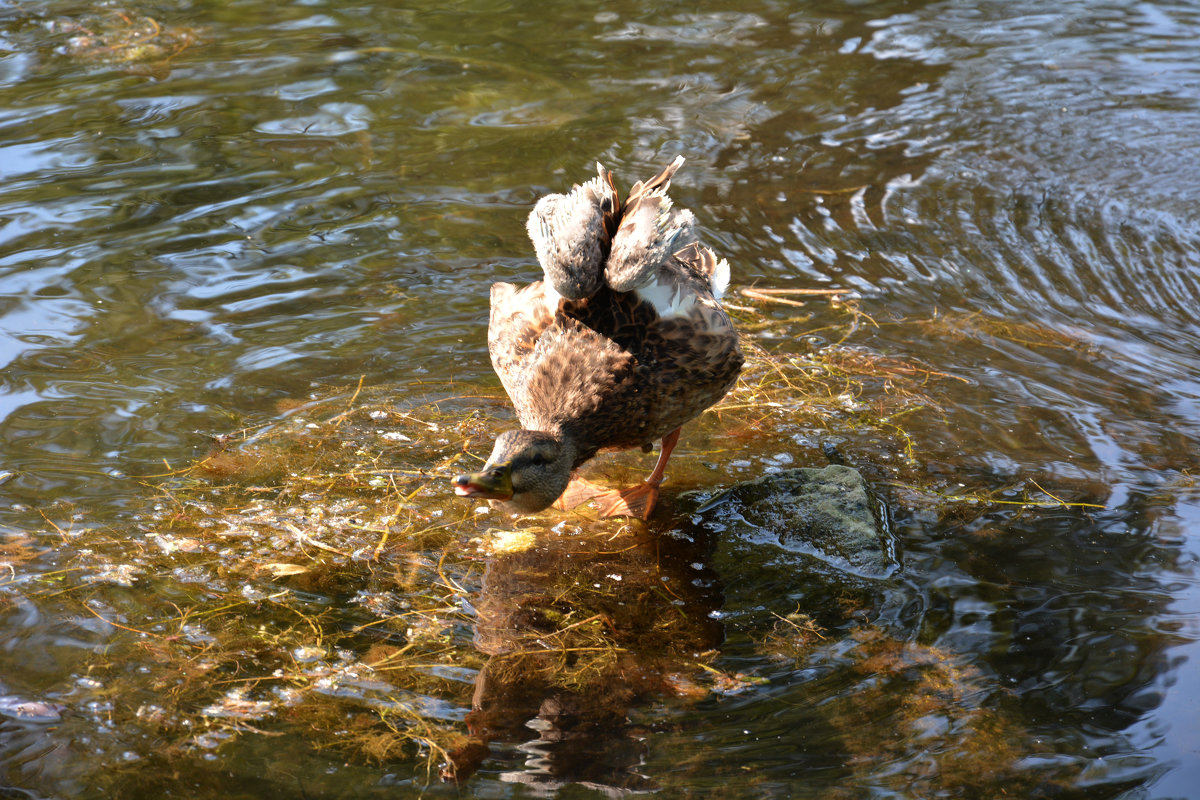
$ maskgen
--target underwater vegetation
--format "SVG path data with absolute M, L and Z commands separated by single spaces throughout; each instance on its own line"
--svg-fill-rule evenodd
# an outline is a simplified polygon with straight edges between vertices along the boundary
M 887 501 L 920 505 L 957 522 L 982 519 L 1006 502 L 1029 512 L 1070 504 L 1032 479 L 1006 490 L 950 488 L 922 472 L 922 442 L 904 427 L 913 414 L 937 414 L 939 384 L 960 379 L 903 356 L 876 353 L 854 339 L 875 325 L 849 300 L 820 298 L 841 311 L 842 326 L 785 338 L 811 342 L 806 352 L 776 352 L 772 342 L 806 322 L 760 289 L 735 302 L 748 365 L 728 397 L 698 422 L 665 483 L 664 508 L 649 522 L 601 519 L 591 508 L 518 517 L 452 496 L 446 478 L 482 463 L 487 445 L 510 413 L 499 387 L 421 383 L 346 387 L 279 404 L 277 421 L 211 436 L 208 452 L 188 465 L 138 477 L 148 499 L 126 526 L 97 526 L 70 508 L 30 509 L 31 533 L 0 542 L 0 614 L 35 608 L 95 647 L 73 652 L 75 685 L 9 701 L 9 717 L 53 726 L 26 762 L 54 766 L 79 784 L 116 795 L 157 786 L 169 797 L 180 774 L 215 792 L 239 770 L 215 776 L 204 765 L 236 751 L 238 764 L 260 764 L 256 752 L 294 752 L 344 770 L 396 769 L 420 782 L 463 781 L 515 744 L 527 760 L 522 780 L 551 787 L 574 781 L 644 791 L 671 781 L 646 772 L 650 734 L 680 735 L 689 708 L 761 692 L 801 674 L 812 692 L 813 746 L 848 771 L 905 791 L 972 792 L 996 785 L 1033 787 L 1057 772 L 1021 768 L 1029 736 L 994 686 L 965 656 L 914 640 L 887 611 L 889 585 L 811 566 L 785 576 L 757 555 L 770 548 L 703 527 L 704 514 L 679 501 L 685 489 L 706 497 L 740 479 L 795 464 L 855 463 Z M 804 589 L 805 603 L 752 609 L 729 588 L 782 579 Z M 643 456 L 633 452 L 588 473 L 594 481 L 621 481 L 636 471 Z M 283 781 L 292 761 L 274 759 L 252 776 L 257 781 Z M 1001 335 L 972 321 L 937 322 L 965 335 Z M 333 780 L 309 765 L 312 792 Z

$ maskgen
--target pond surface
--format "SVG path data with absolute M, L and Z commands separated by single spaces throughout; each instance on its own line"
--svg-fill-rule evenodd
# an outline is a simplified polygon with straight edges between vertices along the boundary
M 1200 324 L 1200 7 L 1166 2 L 792 2 L 563 4 L 163 2 L 148 6 L 43 1 L 0 5 L 0 797 L 595 797 L 654 791 L 665 797 L 1200 797 Z M 452 498 L 445 479 L 488 454 L 491 435 L 513 420 L 485 355 L 487 286 L 539 275 L 523 222 L 536 197 L 590 177 L 598 158 L 628 187 L 680 154 L 689 158 L 671 190 L 734 270 L 730 300 L 752 356 L 745 380 L 720 408 L 685 429 L 659 513 L 645 526 L 559 513 L 520 521 Z M 861 470 L 884 505 L 901 569 L 873 580 L 705 526 L 680 492 L 707 492 L 787 467 L 827 465 L 829 455 Z M 615 481 L 650 467 L 637 452 L 600 466 Z

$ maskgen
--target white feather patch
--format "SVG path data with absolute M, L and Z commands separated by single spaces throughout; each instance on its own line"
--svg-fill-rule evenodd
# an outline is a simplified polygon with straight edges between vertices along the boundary
M 678 287 L 661 281 L 656 281 L 643 287 L 637 288 L 635 292 L 641 300 L 651 303 L 661 319 L 679 316 L 687 316 L 696 302 L 696 296 L 690 292 L 684 291 L 679 291 Z
M 713 273 L 710 277 L 710 286 L 714 297 L 719 301 L 724 295 L 729 285 L 731 276 L 729 262 L 723 258 L 717 262 Z

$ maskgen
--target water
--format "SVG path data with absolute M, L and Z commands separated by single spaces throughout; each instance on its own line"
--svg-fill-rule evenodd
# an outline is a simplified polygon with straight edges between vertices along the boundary
M 740 797 L 930 796 L 1197 797 L 1197 761 L 1200 384 L 1198 173 L 1200 10 L 1183 3 L 771 3 L 540 8 L 494 2 L 420 6 L 174 2 L 100 6 L 51 1 L 0 5 L 0 474 L 0 673 L 0 788 L 15 797 L 262 795 L 284 791 L 331 797 L 445 792 L 416 751 L 340 752 L 329 743 L 405 703 L 440 730 L 464 729 L 478 675 L 544 669 L 507 663 L 497 642 L 520 627 L 503 610 L 536 606 L 558 575 L 627 598 L 598 610 L 632 695 L 591 695 L 596 729 L 582 744 L 551 747 L 520 723 L 499 726 L 461 792 L 471 796 L 598 795 L 617 787 L 690 797 L 717 788 Z M 878 585 L 796 573 L 795 565 L 741 542 L 679 542 L 670 513 L 628 540 L 626 560 L 589 562 L 609 528 L 576 522 L 543 536 L 539 559 L 477 551 L 477 543 L 511 522 L 458 505 L 437 484 L 509 419 L 483 349 L 488 284 L 537 277 L 523 222 L 536 197 L 586 178 L 599 158 L 628 186 L 680 152 L 689 158 L 672 191 L 734 268 L 733 303 L 751 341 L 777 358 L 808 357 L 833 344 L 907 369 L 888 378 L 851 372 L 816 418 L 790 406 L 710 415 L 685 435 L 668 491 L 711 488 L 779 466 L 824 465 L 823 443 L 863 470 L 886 500 L 904 569 Z M 287 489 L 280 511 L 250 511 L 253 494 L 209 495 L 162 477 L 210 454 L 214 436 L 244 429 L 325 441 L 342 469 L 356 447 L 380 469 L 340 495 Z M 660 574 L 696 591 L 646 607 L 647 620 L 685 609 L 674 650 L 653 651 L 620 616 Z M 421 684 L 359 669 L 402 641 L 418 642 L 438 674 Z M 381 507 L 433 531 L 407 539 L 363 530 Z M 740 295 L 745 287 L 840 290 L 793 306 Z M 799 646 L 781 618 L 798 609 L 814 616 L 829 639 Z M 277 669 L 306 676 L 229 698 L 238 680 Z M 389 614 L 441 604 L 445 610 L 371 640 Z M 284 482 L 280 469 L 222 467 L 252 489 Z M 208 658 L 214 687 L 195 686 L 178 675 Z M 586 600 L 572 597 L 556 610 L 574 625 Z M 280 517 L 339 554 L 293 538 Z M 363 409 L 341 429 L 329 420 L 351 405 Z M 275 702 L 271 716 L 239 703 Z

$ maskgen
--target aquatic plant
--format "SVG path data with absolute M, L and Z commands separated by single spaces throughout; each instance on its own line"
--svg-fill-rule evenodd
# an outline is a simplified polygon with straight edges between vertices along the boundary
M 571 754 L 613 752 L 604 774 L 630 788 L 653 788 L 633 770 L 645 751 L 626 719 L 631 709 L 654 698 L 688 704 L 761 690 L 771 675 L 723 664 L 720 578 L 705 564 L 711 542 L 668 514 L 660 525 L 602 520 L 590 508 L 517 518 L 455 499 L 445 488 L 449 476 L 482 463 L 485 449 L 509 414 L 498 387 L 420 383 L 370 388 L 364 381 L 281 404 L 276 420 L 212 436 L 208 451 L 189 465 L 139 477 L 153 500 L 125 526 L 96 526 L 71 508 L 39 509 L 45 534 L 6 541 L 0 548 L 0 604 L 27 598 L 70 618 L 101 646 L 80 661 L 73 705 L 82 712 L 64 717 L 52 735 L 69 752 L 98 724 L 113 732 L 81 764 L 105 764 L 83 778 L 115 792 L 148 786 L 149 775 L 204 774 L 206 760 L 263 739 L 275 753 L 313 751 L 345 769 L 405 762 L 422 777 L 464 780 L 486 760 L 494 742 L 527 738 L 531 718 L 545 759 L 582 769 Z M 863 465 L 897 490 L 950 513 L 969 499 L 973 515 L 1017 502 L 1030 510 L 1073 502 L 1030 478 L 1017 495 L 981 488 L 949 494 L 940 482 L 921 482 L 922 444 L 903 425 L 914 414 L 937 414 L 939 383 L 960 378 L 901 355 L 881 354 L 852 338 L 875 325 L 848 299 L 822 298 L 843 324 L 806 331 L 792 304 L 760 290 L 736 308 L 749 362 L 733 392 L 704 418 L 673 465 L 668 493 L 833 455 Z M 1007 779 L 1020 751 L 1020 726 L 997 708 L 984 680 L 959 656 L 904 641 L 869 623 L 873 595 L 852 593 L 763 618 L 754 635 L 763 664 L 823 671 L 832 663 L 864 688 L 836 695 L 821 723 L 842 734 L 854 768 L 878 775 L 880 760 L 911 758 L 916 727 L 943 718 L 927 755 L 939 765 L 938 777 L 918 776 L 916 785 L 951 790 Z M 640 457 L 630 453 L 604 465 L 604 479 L 622 478 Z M 800 352 L 777 343 L 808 342 Z

